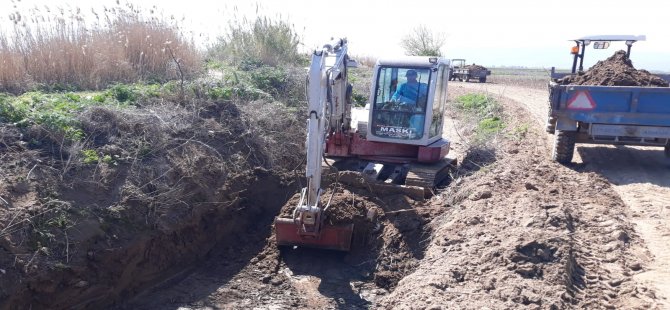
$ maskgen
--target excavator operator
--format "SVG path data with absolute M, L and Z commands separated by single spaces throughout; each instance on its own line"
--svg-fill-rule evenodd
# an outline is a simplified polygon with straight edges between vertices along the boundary
M 393 101 L 397 101 L 408 104 L 417 105 L 417 99 L 427 96 L 427 84 L 417 81 L 417 73 L 414 69 L 409 69 L 406 73 L 407 82 L 402 84 L 398 87 L 396 91 L 391 98 Z
M 425 108 L 428 84 L 417 81 L 417 72 L 410 68 L 406 73 L 407 82 L 400 85 L 390 100 L 410 105 L 408 106 L 415 112 L 424 112 Z M 423 125 L 425 118 L 423 113 L 415 114 L 410 117 L 409 122 L 410 128 L 414 129 L 415 136 L 418 138 L 423 134 Z

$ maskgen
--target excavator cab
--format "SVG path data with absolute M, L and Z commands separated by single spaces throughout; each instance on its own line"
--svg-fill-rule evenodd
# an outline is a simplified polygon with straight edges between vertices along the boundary
M 376 66 L 370 99 L 371 105 L 368 125 L 366 140 L 373 141 L 426 146 L 442 138 L 443 116 L 446 105 L 447 95 L 447 85 L 449 65 L 448 61 L 435 57 L 420 57 L 419 56 L 386 60 L 380 59 Z
M 427 101 L 428 81 L 431 73 L 429 69 L 420 69 L 389 67 L 381 67 L 377 84 L 377 95 L 373 105 L 372 131 L 374 135 L 405 140 L 413 140 L 420 139 L 423 135 Z

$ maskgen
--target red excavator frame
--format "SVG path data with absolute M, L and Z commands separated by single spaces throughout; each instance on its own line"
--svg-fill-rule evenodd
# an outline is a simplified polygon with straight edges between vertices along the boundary
M 382 163 L 407 163 L 411 162 L 430 163 L 437 162 L 445 158 L 449 151 L 449 141 L 442 139 L 437 141 L 428 146 L 424 146 L 379 142 L 369 141 L 361 137 L 356 133 L 333 133 L 326 139 L 326 155 L 332 157 L 355 157 Z M 275 222 L 275 234 L 278 245 L 303 246 L 344 251 L 349 251 L 353 232 L 354 224 L 334 226 L 326 223 L 323 211 L 314 230 L 302 224 L 298 218 L 284 218 L 276 217 Z

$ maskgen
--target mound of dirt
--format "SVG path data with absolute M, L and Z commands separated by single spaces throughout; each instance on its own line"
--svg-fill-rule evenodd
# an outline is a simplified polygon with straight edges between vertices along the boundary
M 201 284 L 232 277 L 216 289 L 223 294 L 210 294 L 206 303 L 198 303 L 198 297 L 182 294 L 186 287 L 178 287 L 142 299 L 151 300 L 151 304 L 142 304 L 133 305 L 134 310 L 168 305 L 175 296 L 184 300 L 179 304 L 190 305 L 208 305 L 218 308 L 252 308 L 256 307 L 325 308 L 338 304 L 356 308 L 367 308 L 378 298 L 388 293 L 405 276 L 415 270 L 422 257 L 431 228 L 428 224 L 431 218 L 443 210 L 440 205 L 426 207 L 406 196 L 398 194 L 379 197 L 364 189 L 335 186 L 324 191 L 321 198 L 324 205 L 331 199 L 330 207 L 325 212 L 327 224 L 355 223 L 351 252 L 347 253 L 299 247 L 278 247 L 274 234 L 269 235 L 260 251 L 241 270 L 227 271 L 216 277 L 212 277 L 210 269 L 195 273 L 186 282 L 196 281 Z M 295 193 L 286 203 L 279 213 L 282 217 L 290 217 L 301 196 Z
M 347 253 L 302 247 L 278 247 L 274 234 L 269 233 L 264 240 L 255 238 L 261 235 L 255 232 L 247 243 L 248 249 L 235 249 L 220 257 L 212 257 L 215 267 L 209 266 L 191 274 L 182 283 L 167 290 L 160 290 L 126 305 L 124 309 L 155 309 L 175 306 L 174 300 L 179 300 L 178 305 L 220 308 L 291 308 L 312 309 L 331 308 L 335 305 L 340 305 L 344 308 L 368 308 L 379 298 L 389 293 L 403 277 L 415 270 L 423 256 L 432 226 L 428 225 L 431 219 L 445 209 L 439 204 L 427 204 L 398 193 L 386 192 L 382 195 L 366 186 L 346 186 L 335 181 L 335 185 L 327 187 L 321 197 L 321 203 L 325 206 L 330 200 L 330 206 L 325 210 L 326 223 L 336 225 L 355 223 L 351 251 Z M 280 217 L 290 218 L 301 198 L 298 193 L 289 197 L 279 212 Z M 255 253 L 248 259 L 239 259 L 229 253 Z M 326 173 L 323 178 L 343 180 Z M 216 287 L 216 292 L 212 292 L 212 287 Z M 224 264 L 218 262 L 233 262 Z
M 324 212 L 326 224 L 339 225 L 353 223 L 355 228 L 352 244 L 352 249 L 347 258 L 350 262 L 377 261 L 376 265 L 372 273 L 377 286 L 387 289 L 394 287 L 400 279 L 415 267 L 417 259 L 423 254 L 419 247 L 419 236 L 426 233 L 424 225 L 428 222 L 427 218 L 432 210 L 418 209 L 412 209 L 417 203 L 409 197 L 399 194 L 386 197 L 380 199 L 371 194 L 361 190 L 338 188 L 325 190 L 321 198 L 321 204 L 325 207 L 330 199 L 330 205 Z M 300 194 L 295 194 L 286 204 L 280 212 L 281 217 L 290 218 L 300 199 Z M 269 245 L 277 246 L 270 239 Z M 263 256 L 274 256 L 264 252 Z
M 474 64 L 470 65 L 468 65 L 464 66 L 464 69 L 472 70 L 474 71 L 487 70 L 487 68 L 483 66 Z
M 326 223 L 332 225 L 338 225 L 352 223 L 355 221 L 360 221 L 365 218 L 367 209 L 374 206 L 369 202 L 359 197 L 348 191 L 340 191 L 326 190 L 321 197 L 321 203 L 323 207 L 327 206 L 330 200 L 330 205 L 326 208 L 324 213 Z M 285 205 L 280 212 L 280 216 L 286 218 L 291 218 L 293 211 L 298 205 L 300 201 L 300 193 L 296 193 Z
M 645 70 L 638 70 L 634 68 L 631 60 L 626 57 L 626 52 L 620 49 L 614 55 L 603 61 L 599 61 L 586 72 L 580 72 L 574 76 L 567 76 L 556 81 L 562 85 L 588 85 L 611 86 L 639 86 L 662 87 L 668 87 L 669 83 L 663 79 L 650 73 Z
M 642 241 L 635 232 L 626 207 L 606 179 L 594 173 L 582 173 L 550 161 L 546 155 L 544 135 L 533 125 L 522 139 L 502 139 L 496 156 L 498 160 L 475 173 L 453 181 L 440 195 L 450 207 L 430 224 L 434 227 L 424 258 L 414 272 L 402 279 L 391 293 L 379 299 L 375 309 L 580 309 L 602 308 L 611 309 L 654 308 L 654 291 L 634 280 L 647 259 L 640 245 Z M 507 102 L 502 102 L 510 128 L 517 124 L 533 124 L 532 120 L 523 118 L 527 113 Z

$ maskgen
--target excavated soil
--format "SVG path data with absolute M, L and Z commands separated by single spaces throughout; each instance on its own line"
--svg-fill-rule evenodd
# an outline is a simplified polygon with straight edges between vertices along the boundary
M 348 308 L 368 308 L 378 297 L 386 294 L 396 286 L 399 280 L 414 270 L 422 258 L 432 228 L 426 224 L 443 209 L 438 205 L 424 206 L 403 195 L 376 197 L 364 189 L 335 186 L 324 192 L 322 199 L 325 203 L 334 192 L 326 220 L 332 223 L 355 223 L 355 228 L 351 251 L 347 253 L 304 248 L 278 247 L 272 234 L 268 236 L 258 254 L 251 259 L 230 270 L 224 267 L 208 268 L 194 272 L 179 284 L 166 289 L 159 289 L 124 306 L 128 309 L 150 309 L 170 306 L 227 308 L 284 307 L 308 309 L 341 307 Z M 279 214 L 289 217 L 301 197 L 296 194 L 288 200 Z M 199 292 L 198 287 L 217 287 L 216 292 Z M 195 289 L 184 285 L 199 283 Z M 212 275 L 221 272 L 217 278 Z
M 262 240 L 257 233 L 236 253 L 258 253 L 251 258 L 233 259 L 229 256 L 212 257 L 206 264 L 174 284 L 156 289 L 123 306 L 128 309 L 182 308 L 335 309 L 449 309 L 453 308 L 490 309 L 657 308 L 655 291 L 633 280 L 635 275 L 645 270 L 650 259 L 631 223 L 629 212 L 606 180 L 594 173 L 581 173 L 549 161 L 546 156 L 547 148 L 541 129 L 518 105 L 505 102 L 507 131 L 496 138 L 494 149 L 468 146 L 466 140 L 459 141 L 454 147 L 464 150 L 458 161 L 465 163 L 456 171 L 451 185 L 427 201 L 415 201 L 401 194 L 381 195 L 370 192 L 369 188 L 338 184 L 329 186 L 322 199 L 326 200 L 334 193 L 331 205 L 341 210 L 328 215 L 337 221 L 354 221 L 357 226 L 352 251 L 348 253 L 300 248 L 278 248 L 271 234 Z M 296 195 L 287 199 L 279 214 L 289 215 L 300 198 Z M 467 133 L 450 131 L 454 135 L 467 137 Z M 468 127 L 455 123 L 454 128 Z M 376 216 L 367 217 L 371 210 Z
M 236 139 L 249 130 L 242 120 L 227 128 L 221 120 L 242 115 L 236 107 L 218 103 L 201 111 L 204 119 L 186 127 L 194 130 L 152 128 L 148 124 L 160 124 L 170 117 L 169 110 L 158 121 L 134 128 L 136 132 L 171 132 L 154 155 L 132 161 L 119 160 L 118 166 L 81 166 L 65 175 L 70 182 L 59 183 L 52 170 L 62 171 L 63 167 L 41 165 L 49 157 L 25 146 L 21 132 L 2 126 L 1 157 L 13 164 L 1 166 L 11 173 L 2 180 L 0 197 L 9 201 L 4 207 L 1 244 L 0 309 L 114 308 L 119 309 L 367 309 L 492 309 L 659 308 L 654 290 L 634 279 L 648 268 L 651 257 L 631 222 L 630 211 L 604 178 L 593 172 L 583 172 L 550 162 L 541 126 L 517 103 L 496 97 L 504 105 L 506 129 L 484 146 L 469 144 L 471 124 L 449 123 L 446 132 L 454 141 L 462 165 L 452 173 L 453 181 L 429 200 L 413 199 L 399 192 L 379 192 L 363 183 L 355 185 L 333 182 L 327 186 L 321 202 L 332 200 L 326 215 L 330 224 L 355 222 L 354 239 L 349 253 L 295 247 L 278 247 L 271 230 L 274 215 L 289 215 L 298 203 L 299 173 L 277 173 L 259 167 L 272 160 L 272 152 L 249 153 L 261 143 L 250 138 Z M 100 146 L 113 149 L 125 120 L 117 117 L 112 128 L 102 129 Z M 451 98 L 468 91 L 450 86 Z M 39 177 L 59 186 L 45 187 Z M 29 225 L 10 230 L 16 222 Z M 67 206 L 90 206 L 81 211 Z M 325 180 L 343 179 L 327 174 Z
M 610 57 L 603 61 L 599 61 L 585 72 L 580 72 L 574 76 L 567 76 L 556 81 L 563 85 L 588 85 L 611 86 L 638 86 L 661 87 L 668 87 L 668 82 L 661 78 L 652 74 L 645 70 L 638 70 L 634 68 L 631 60 L 626 57 L 626 51 L 620 50 Z
M 465 69 L 478 71 L 481 70 L 487 70 L 487 68 L 483 66 L 474 64 L 470 65 L 467 65 L 462 68 Z
M 639 244 L 649 250 L 652 260 L 641 264 L 643 270 L 634 274 L 633 280 L 655 288 L 656 298 L 648 303 L 648 308 L 670 309 L 670 280 L 669 253 L 666 246 L 670 241 L 670 235 L 666 224 L 669 218 L 670 184 L 667 177 L 670 166 L 670 161 L 665 157 L 661 148 L 653 147 L 611 146 L 580 144 L 576 148 L 574 164 L 570 167 L 580 172 L 594 172 L 607 178 L 613 189 L 622 199 L 632 214 L 630 218 L 641 238 Z M 546 90 L 533 89 L 504 85 L 488 86 L 488 90 L 494 93 L 500 93 L 523 104 L 526 109 L 533 113 L 538 124 L 544 124 L 547 115 Z M 464 85 L 476 90 L 477 85 Z
M 367 210 L 376 207 L 368 202 L 359 198 L 357 199 L 354 194 L 347 191 L 341 191 L 330 189 L 322 194 L 321 200 L 322 206 L 327 206 L 330 200 L 330 204 L 325 210 L 324 214 L 326 223 L 332 225 L 346 224 L 365 219 Z M 280 212 L 280 217 L 287 218 L 291 218 L 295 208 L 298 206 L 300 199 L 300 194 L 296 193 L 285 205 Z
M 515 309 L 626 308 L 653 305 L 655 296 L 652 290 L 633 281 L 632 275 L 639 272 L 646 261 L 646 255 L 638 255 L 640 238 L 634 231 L 625 206 L 606 180 L 593 173 L 577 173 L 550 162 L 531 150 L 520 150 L 516 155 L 503 157 L 505 164 L 493 163 L 491 172 L 464 179 L 461 184 L 444 193 L 450 203 L 456 206 L 438 217 L 433 224 L 436 228 L 425 256 L 414 273 L 401 280 L 395 290 L 377 304 L 377 308 L 419 309 L 424 308 Z
M 380 288 L 389 289 L 395 286 L 398 280 L 408 273 L 415 266 L 416 260 L 421 258 L 423 249 L 420 244 L 422 238 L 427 238 L 430 231 L 425 226 L 432 217 L 442 211 L 440 207 L 414 209 L 421 204 L 402 194 L 391 195 L 384 197 L 379 197 L 362 188 L 340 188 L 330 189 L 323 194 L 322 201 L 324 207 L 329 199 L 331 203 L 324 213 L 326 224 L 335 225 L 354 223 L 355 230 L 352 249 L 346 258 L 349 263 L 358 264 L 372 260 L 376 261 L 376 267 L 370 271 L 374 281 Z M 288 218 L 299 201 L 301 195 L 297 194 L 287 203 L 281 212 L 282 216 Z

